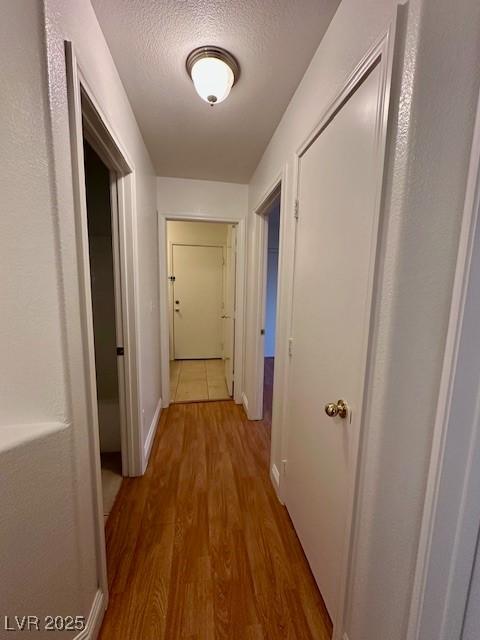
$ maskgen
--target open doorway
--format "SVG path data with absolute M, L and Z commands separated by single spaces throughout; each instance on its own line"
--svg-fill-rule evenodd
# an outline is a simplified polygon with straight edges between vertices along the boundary
M 273 389 L 275 362 L 275 352 L 277 311 L 278 271 L 280 227 L 280 195 L 279 193 L 265 213 L 268 231 L 267 235 L 265 301 L 264 346 L 264 368 L 263 391 L 263 419 L 271 425 L 272 419 Z
M 167 262 L 169 285 L 169 340 L 170 362 L 170 397 L 172 402 L 188 402 L 229 399 L 233 397 L 234 387 L 236 241 L 236 225 L 226 223 L 167 220 Z
M 121 333 L 122 322 L 121 315 L 121 305 L 118 299 L 120 288 L 118 268 L 118 244 L 114 228 L 116 209 L 112 209 L 111 193 L 115 186 L 109 170 L 91 146 L 84 139 L 84 158 L 89 257 L 94 344 L 97 400 L 104 520 L 108 518 L 121 485 L 123 473 L 122 466 L 121 422 L 125 414 L 122 391 L 124 383 L 123 370 L 117 366 L 118 358 L 123 355 Z

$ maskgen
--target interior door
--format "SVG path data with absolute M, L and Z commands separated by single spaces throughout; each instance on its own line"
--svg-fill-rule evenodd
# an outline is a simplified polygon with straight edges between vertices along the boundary
M 227 241 L 225 263 L 225 290 L 223 319 L 224 323 L 224 353 L 225 377 L 229 395 L 233 397 L 234 365 L 234 345 L 235 323 L 235 294 L 236 272 L 236 225 L 229 225 L 227 235 Z
M 172 263 L 174 279 L 173 290 L 174 353 L 176 359 L 205 359 L 222 357 L 222 323 L 223 279 L 223 248 L 218 246 L 179 245 L 174 244 L 172 248 Z
M 378 213 L 377 192 L 383 164 L 377 137 L 381 98 L 381 75 L 379 64 L 360 84 L 300 158 L 299 175 L 299 216 L 297 234 L 293 310 L 293 349 L 289 390 L 288 421 L 290 428 L 287 453 L 286 504 L 331 617 L 335 617 L 344 546 L 348 499 L 349 474 L 356 459 L 366 365 L 366 355 L 370 318 L 372 278 L 378 231 Z M 345 418 L 341 418 L 342 410 L 336 403 L 341 398 L 350 408 Z M 329 409 L 330 417 L 325 413 L 327 403 L 334 403 Z

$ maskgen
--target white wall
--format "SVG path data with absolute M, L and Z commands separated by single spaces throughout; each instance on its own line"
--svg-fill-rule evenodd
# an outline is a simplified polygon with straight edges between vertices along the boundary
M 210 246 L 226 246 L 228 226 L 226 223 L 205 222 L 197 221 L 192 222 L 188 221 L 167 221 L 167 238 L 169 243 L 188 244 Z
M 480 632 L 480 555 L 478 547 L 477 550 L 471 584 L 463 631 L 462 640 L 478 640 Z
M 167 261 L 169 275 L 172 275 L 172 244 L 185 244 L 207 246 L 220 246 L 226 248 L 227 244 L 227 239 L 228 225 L 224 223 L 214 223 L 195 221 L 196 222 L 182 221 L 167 221 L 167 244 L 168 248 Z M 169 326 L 170 348 L 170 358 L 174 359 L 173 328 L 173 283 L 169 281 L 169 303 L 170 321 Z
M 2 152 L 7 160 L 0 169 L 2 208 L 0 243 L 2 313 L 0 317 L 1 351 L 0 466 L 2 473 L 0 520 L 3 543 L 0 552 L 0 575 L 0 598 L 3 614 L 71 614 L 88 616 L 102 576 L 94 547 L 99 533 L 94 520 L 95 507 L 91 482 L 86 363 L 80 320 L 80 310 L 65 69 L 64 39 L 72 40 L 86 80 L 136 168 L 136 225 L 139 253 L 139 347 L 141 402 L 147 432 L 160 392 L 158 273 L 155 173 L 89 0 L 33 2 L 22 0 L 2 3 L 0 76 L 4 89 L 0 103 L 0 133 Z M 72 637 L 73 633 L 58 633 L 59 637 Z M 37 638 L 46 638 L 49 633 L 36 633 Z
M 198 180 L 157 177 L 157 207 L 159 219 L 158 242 L 161 301 L 165 300 L 161 313 L 162 327 L 169 326 L 168 287 L 166 257 L 168 250 L 167 243 L 166 222 L 169 217 L 184 217 L 201 220 L 238 221 L 237 236 L 237 279 L 236 286 L 237 307 L 242 310 L 242 317 L 236 316 L 235 373 L 235 388 L 234 397 L 236 402 L 240 402 L 243 389 L 243 307 L 245 270 L 245 236 L 244 231 L 248 210 L 248 186 L 240 184 Z M 169 332 L 163 330 L 161 337 L 162 362 L 167 366 L 171 349 Z M 167 397 L 170 385 L 169 377 L 166 372 L 162 377 L 163 396 Z
M 442 360 L 478 84 L 480 4 L 472 0 L 460 4 L 442 0 L 410 0 L 403 57 L 401 37 L 393 77 L 391 126 L 389 136 L 384 213 L 376 299 L 368 410 L 368 435 L 363 445 L 369 450 L 360 482 L 361 492 L 357 524 L 347 631 L 349 640 L 370 640 L 374 638 L 404 640 L 428 463 L 436 400 Z M 295 196 L 293 155 L 365 53 L 385 31 L 394 14 L 397 2 L 382 0 L 343 0 L 326 34 L 252 178 L 249 194 L 249 210 L 253 212 L 281 172 L 285 169 L 284 196 L 287 215 L 281 232 L 282 263 L 280 300 L 290 299 L 294 232 L 293 201 Z M 272 461 L 281 470 L 288 434 L 273 430 Z M 254 393 L 249 384 L 255 362 L 247 358 L 245 380 L 246 394 Z M 283 419 L 283 404 L 276 398 L 274 406 L 274 425 Z M 277 331 L 289 336 L 289 318 L 278 317 Z M 251 269 L 247 279 L 247 291 L 254 290 L 255 266 L 250 258 Z M 255 338 L 249 333 L 251 304 L 247 312 L 247 345 Z M 287 345 L 283 343 L 280 357 L 287 366 Z M 250 215 L 250 247 L 256 224 Z
M 245 218 L 247 214 L 248 192 L 248 186 L 234 183 L 229 183 L 201 180 L 182 179 L 157 177 L 157 205 L 159 214 L 163 216 L 189 214 L 194 214 L 200 217 L 204 216 L 239 220 Z
M 273 206 L 271 211 L 268 214 L 268 228 L 267 261 L 266 296 L 265 325 L 264 353 L 265 357 L 275 357 L 276 323 L 276 314 L 278 274 L 279 241 L 280 219 L 280 201 L 278 200 Z
M 71 474 L 73 437 L 69 416 L 65 376 L 61 300 L 61 279 L 58 269 L 58 250 L 54 194 L 51 188 L 51 159 L 49 142 L 43 22 L 41 2 L 2 2 L 0 83 L 3 88 L 0 103 L 0 143 L 2 154 L 0 169 L 1 226 L 0 239 L 0 380 L 0 538 L 0 599 L 3 616 L 23 611 L 38 615 L 70 611 L 87 612 L 96 586 L 96 566 L 88 546 L 94 544 L 91 536 L 81 540 L 88 547 L 80 553 L 75 518 L 74 480 Z M 16 634 L 0 631 L 2 639 Z M 49 633 L 36 633 L 37 638 L 47 638 Z M 84 486 L 91 491 L 87 478 Z M 70 634 L 59 634 L 63 639 Z

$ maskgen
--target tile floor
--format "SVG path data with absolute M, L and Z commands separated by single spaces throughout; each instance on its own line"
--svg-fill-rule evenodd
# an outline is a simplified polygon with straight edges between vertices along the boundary
M 105 523 L 113 507 L 114 502 L 122 484 L 122 474 L 121 453 L 101 453 L 101 472 L 104 516 Z
M 210 360 L 179 360 L 170 362 L 171 402 L 185 402 L 229 399 L 228 391 L 225 380 L 224 369 L 224 362 L 220 359 L 214 359 Z

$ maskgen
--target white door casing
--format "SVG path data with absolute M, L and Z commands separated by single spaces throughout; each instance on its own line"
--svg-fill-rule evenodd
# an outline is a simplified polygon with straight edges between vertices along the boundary
M 378 195 L 383 173 L 385 101 L 385 77 L 378 57 L 337 108 L 300 156 L 298 185 L 299 217 L 297 232 L 292 326 L 293 348 L 291 363 L 287 420 L 290 427 L 287 448 L 286 504 L 334 624 L 339 607 L 340 583 L 344 561 L 347 521 L 350 514 L 352 467 L 356 464 L 365 378 L 375 258 L 378 232 L 379 202 Z M 327 417 L 324 408 L 326 404 L 344 399 L 351 409 L 347 419 Z
M 174 349 L 176 359 L 205 359 L 222 357 L 222 323 L 223 287 L 223 248 L 214 246 L 186 245 L 172 244 L 172 262 L 174 281 L 173 285 Z
M 235 325 L 235 292 L 236 270 L 236 225 L 230 225 L 227 234 L 227 242 L 225 260 L 225 282 L 223 312 L 223 324 L 225 377 L 229 395 L 233 396 L 234 368 L 234 347 Z

